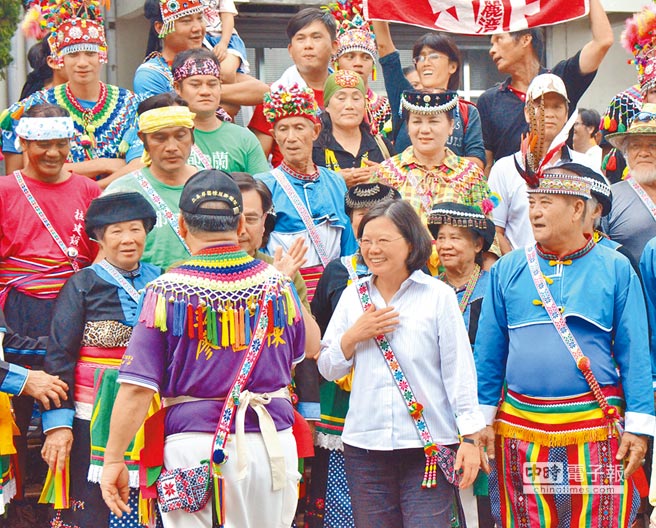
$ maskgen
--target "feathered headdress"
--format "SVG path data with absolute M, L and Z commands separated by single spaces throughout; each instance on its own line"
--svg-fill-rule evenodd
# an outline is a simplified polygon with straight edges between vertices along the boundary
M 636 13 L 625 22 L 625 28 L 621 36 L 622 46 L 635 57 L 627 62 L 636 66 L 643 96 L 650 89 L 656 85 L 656 57 L 654 45 L 656 41 L 656 5 L 651 4 L 643 7 L 640 12 Z
M 21 26 L 24 34 L 28 37 L 40 40 L 57 30 L 60 25 L 71 18 L 78 18 L 102 22 L 102 8 L 109 9 L 111 0 L 33 0 L 24 3 L 26 13 Z
M 538 188 L 545 170 L 553 159 L 562 149 L 566 144 L 570 131 L 574 124 L 578 115 L 576 110 L 569 119 L 563 128 L 552 141 L 545 153 L 541 154 L 544 149 L 536 149 L 535 146 L 539 134 L 533 130 L 526 134 L 522 140 L 521 149 L 521 157 L 523 161 L 523 168 L 521 165 L 514 156 L 515 167 L 519 173 L 526 182 L 529 188 L 534 189 Z M 537 152 L 541 153 L 536 155 Z
M 102 8 L 109 8 L 110 0 L 37 0 L 30 2 L 21 27 L 26 36 L 40 40 L 47 37 L 52 54 L 60 63 L 64 54 L 82 51 L 91 51 L 99 53 L 101 62 L 107 62 L 105 35 L 102 16 Z

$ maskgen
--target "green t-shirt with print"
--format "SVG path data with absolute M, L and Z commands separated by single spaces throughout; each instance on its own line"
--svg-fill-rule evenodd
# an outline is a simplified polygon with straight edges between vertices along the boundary
M 269 171 L 270 169 L 260 143 L 254 134 L 246 128 L 225 121 L 220 127 L 210 132 L 194 129 L 194 137 L 196 145 L 204 155 L 204 160 L 193 148 L 187 164 L 205 169 L 208 161 L 212 168 L 230 172 L 245 172 L 251 175 Z

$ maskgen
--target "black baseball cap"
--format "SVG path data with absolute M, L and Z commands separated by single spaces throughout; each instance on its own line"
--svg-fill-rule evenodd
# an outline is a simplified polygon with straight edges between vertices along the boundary
M 237 184 L 228 173 L 220 170 L 209 169 L 200 171 L 193 175 L 186 183 L 182 191 L 179 203 L 180 210 L 192 214 L 202 214 L 224 216 L 239 216 L 243 210 L 243 203 L 241 193 Z M 217 201 L 224 202 L 229 207 L 220 209 L 203 207 L 204 203 Z

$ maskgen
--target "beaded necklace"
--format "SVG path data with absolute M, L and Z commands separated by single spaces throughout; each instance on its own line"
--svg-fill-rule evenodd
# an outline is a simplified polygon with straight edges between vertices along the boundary
M 95 119 L 104 109 L 107 99 L 108 90 L 104 83 L 99 82 L 100 89 L 98 99 L 95 105 L 89 109 L 85 109 L 71 91 L 69 83 L 65 85 L 64 97 L 62 101 L 74 120 L 82 126 L 84 133 L 80 139 L 80 144 L 91 158 L 90 151 L 97 146 L 95 135 L 96 128 Z
M 474 269 L 466 285 L 464 293 L 459 303 L 460 312 L 464 314 L 470 299 L 481 274 L 481 269 L 479 265 L 475 263 Z M 446 272 L 442 272 L 438 277 L 439 279 L 448 284 L 450 284 L 446 277 Z

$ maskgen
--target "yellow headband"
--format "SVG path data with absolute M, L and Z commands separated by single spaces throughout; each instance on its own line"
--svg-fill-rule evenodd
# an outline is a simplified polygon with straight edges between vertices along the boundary
M 147 134 L 156 132 L 165 128 L 174 127 L 184 127 L 190 129 L 194 127 L 194 123 L 195 113 L 191 112 L 187 106 L 167 106 L 146 111 L 139 116 L 139 132 Z M 145 148 L 142 157 L 142 162 L 147 166 L 152 165 L 152 160 Z

